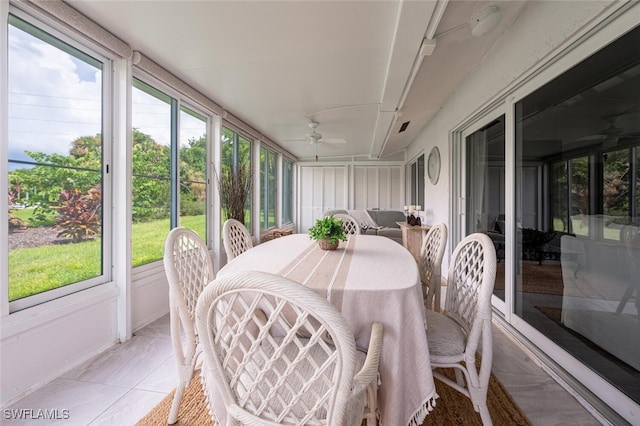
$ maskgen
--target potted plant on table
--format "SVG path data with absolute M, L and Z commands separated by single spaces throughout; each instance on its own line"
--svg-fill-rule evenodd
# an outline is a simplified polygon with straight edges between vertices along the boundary
M 310 228 L 308 232 L 311 239 L 317 241 L 321 249 L 326 250 L 336 250 L 340 241 L 346 241 L 346 233 L 341 220 L 335 218 L 331 215 L 320 219 L 317 219 L 315 225 Z

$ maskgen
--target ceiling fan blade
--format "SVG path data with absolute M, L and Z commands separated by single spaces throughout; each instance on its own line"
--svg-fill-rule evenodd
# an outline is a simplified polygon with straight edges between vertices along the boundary
M 583 142 L 584 141 L 595 141 L 605 139 L 608 137 L 606 135 L 598 134 L 593 134 L 595 135 L 590 135 L 578 138 L 577 141 Z
M 319 141 L 322 143 L 331 144 L 342 144 L 346 143 L 346 140 L 338 138 L 323 138 Z
M 316 146 L 325 147 L 328 149 L 332 150 L 336 150 L 338 147 L 335 145 L 337 144 L 327 143 L 321 140 L 315 144 Z

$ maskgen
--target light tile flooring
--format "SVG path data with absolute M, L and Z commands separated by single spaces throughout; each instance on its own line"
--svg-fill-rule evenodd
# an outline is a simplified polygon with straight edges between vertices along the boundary
M 55 421 L 37 420 L 7 420 L 4 410 L 0 422 L 6 426 L 55 424 L 72 425 L 99 425 L 120 426 L 133 425 L 165 397 L 175 386 L 176 375 L 169 330 L 169 319 L 168 314 L 139 331 L 129 342 L 117 345 L 13 404 L 7 409 L 42 409 L 57 410 L 61 416 L 64 410 L 68 410 L 68 419 Z M 554 426 L 565 425 L 596 425 L 600 424 L 568 393 L 549 376 L 516 345 L 498 326 L 494 326 L 494 350 L 493 371 L 504 386 L 534 425 Z

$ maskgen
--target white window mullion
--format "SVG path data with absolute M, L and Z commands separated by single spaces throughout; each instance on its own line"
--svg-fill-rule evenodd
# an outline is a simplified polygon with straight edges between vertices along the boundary
M 5 236 L 8 235 L 8 198 L 4 196 L 0 198 L 0 234 L 4 237 L 0 239 L 0 318 L 9 315 L 8 289 L 8 242 Z M 3 48 L 0 51 L 0 112 L 0 141 L 8 141 L 8 136 L 8 53 L 7 49 Z M 8 34 L 8 21 L 9 3 L 3 0 L 0 4 L 0 33 L 4 34 Z M 6 143 L 0 143 L 0 162 L 3 166 L 7 164 L 8 156 L 8 148 Z M 0 181 L 0 194 L 8 194 L 8 180 L 3 177 Z
M 112 224 L 112 240 L 112 278 L 119 289 L 118 304 L 117 330 L 120 341 L 126 341 L 132 337 L 132 309 L 131 266 L 131 207 L 132 171 L 131 160 L 132 156 L 131 107 L 132 79 L 131 60 L 119 60 L 114 62 L 113 83 L 113 100 L 112 104 L 113 118 L 113 124 L 111 166 L 109 172 L 113 189 L 112 208 L 113 213 Z

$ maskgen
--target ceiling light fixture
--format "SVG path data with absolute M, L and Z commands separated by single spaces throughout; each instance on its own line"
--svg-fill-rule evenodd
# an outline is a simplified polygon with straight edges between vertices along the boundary
M 489 6 L 481 11 L 471 19 L 470 24 L 472 27 L 471 31 L 474 36 L 479 37 L 495 29 L 501 20 L 501 13 L 498 6 L 492 5 L 494 6 Z
M 491 5 L 474 14 L 469 20 L 452 28 L 450 28 L 440 33 L 435 34 L 434 38 L 439 38 L 449 33 L 468 26 L 471 27 L 471 31 L 472 35 L 479 37 L 488 33 L 495 29 L 501 20 L 502 14 L 499 7 L 495 5 Z

